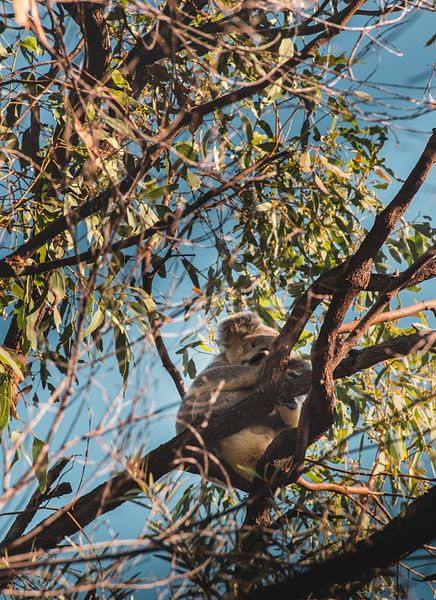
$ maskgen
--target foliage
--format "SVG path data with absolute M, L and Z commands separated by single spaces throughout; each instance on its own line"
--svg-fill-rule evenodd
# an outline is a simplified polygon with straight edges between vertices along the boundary
M 100 586 L 121 599 L 125 591 L 153 587 L 148 578 L 168 560 L 170 573 L 154 584 L 169 582 L 168 594 L 211 598 L 235 592 L 235 564 L 256 584 L 277 583 L 297 567 L 326 558 L 383 525 L 429 487 L 433 363 L 428 353 L 391 360 L 337 382 L 335 423 L 326 436 L 308 450 L 306 480 L 351 485 L 360 479 L 381 495 L 361 500 L 329 491 L 311 492 L 294 484 L 277 492 L 271 513 L 277 529 L 257 554 L 246 553 L 243 494 L 197 480 L 191 487 L 173 471 L 161 482 L 142 481 L 138 463 L 145 447 L 154 447 L 160 434 L 154 418 L 165 411 L 173 417 L 178 395 L 164 383 L 180 368 L 189 382 L 214 350 L 213 325 L 228 312 L 251 308 L 269 325 L 281 328 L 294 301 L 322 274 L 343 263 L 360 246 L 374 219 L 402 182 L 394 158 L 383 150 L 392 133 L 385 123 L 406 118 L 411 122 L 431 109 L 431 96 L 424 96 L 425 80 L 414 91 L 381 83 L 371 72 L 370 52 L 390 50 L 388 36 L 413 26 L 415 16 L 432 9 L 425 3 L 324 2 L 319 4 L 198 2 L 179 3 L 41 4 L 26 29 L 15 24 L 8 1 L 4 3 L 0 36 L 1 98 L 0 153 L 2 247 L 0 308 L 6 332 L 0 350 L 0 423 L 5 467 L 2 504 L 24 510 L 29 495 L 36 487 L 49 508 L 65 505 L 47 486 L 47 468 L 61 455 L 74 453 L 69 474 L 77 493 L 126 468 L 144 494 L 131 500 L 138 517 L 135 547 L 123 541 L 123 525 L 112 512 L 109 531 L 99 533 L 109 546 L 91 558 L 92 528 L 75 537 L 77 565 L 65 554 L 59 578 L 52 561 L 35 572 L 19 568 L 14 589 L 76 594 Z M 387 274 L 408 268 L 430 247 L 434 235 L 429 216 L 411 211 L 396 227 L 374 259 L 373 274 Z M 406 570 L 415 574 L 413 558 L 395 576 L 383 575 L 349 596 L 355 598 L 409 596 Z M 429 327 L 423 312 L 417 324 L 384 322 L 365 332 L 360 349 Z M 329 302 L 324 298 L 295 347 L 309 354 L 325 316 Z M 358 294 L 349 314 L 362 317 L 378 296 L 374 291 Z M 396 296 L 397 307 L 410 302 L 410 293 Z M 155 557 L 148 567 L 136 562 L 146 554 Z

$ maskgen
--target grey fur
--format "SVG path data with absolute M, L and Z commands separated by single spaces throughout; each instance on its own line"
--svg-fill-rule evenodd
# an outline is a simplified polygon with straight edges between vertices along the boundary
M 215 411 L 229 408 L 254 392 L 257 386 L 257 382 L 270 348 L 278 334 L 276 330 L 263 325 L 257 316 L 250 312 L 244 312 L 235 314 L 223 320 L 218 327 L 217 340 L 221 351 L 196 378 L 183 400 L 178 412 L 175 430 L 180 433 L 199 416 L 203 415 L 206 419 Z M 276 435 L 286 427 L 297 427 L 303 397 L 299 396 L 294 399 L 280 399 L 276 409 L 270 415 L 237 433 L 223 439 L 214 450 L 215 454 L 236 469 L 245 478 L 250 480 L 258 460 Z M 307 362 L 291 355 L 287 378 L 291 378 L 310 368 Z
M 217 334 L 217 342 L 221 350 L 223 351 L 234 341 L 237 336 L 244 337 L 250 334 L 261 327 L 264 327 L 258 317 L 253 313 L 248 311 L 238 313 L 226 318 L 219 324 Z M 275 330 L 270 329 L 274 333 L 276 336 Z

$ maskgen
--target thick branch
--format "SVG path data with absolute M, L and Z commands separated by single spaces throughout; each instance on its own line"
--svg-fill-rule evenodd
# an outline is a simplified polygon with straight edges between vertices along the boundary
M 356 344 L 359 339 L 369 327 L 374 319 L 379 318 L 386 306 L 388 306 L 393 297 L 405 286 L 406 286 L 412 277 L 420 272 L 430 262 L 436 257 L 436 246 L 434 246 L 417 259 L 403 274 L 401 278 L 391 285 L 380 296 L 367 313 L 359 322 L 343 343 L 339 344 L 335 354 L 335 362 L 338 363 Z
M 2 548 L 10 556 L 29 551 L 34 548 L 47 549 L 55 547 L 65 536 L 72 535 L 102 514 L 112 510 L 141 491 L 128 473 L 121 473 L 67 505 L 42 522 L 24 536 Z M 213 414 L 207 426 L 203 428 L 201 422 L 196 422 L 195 426 L 206 446 L 211 447 L 225 435 L 229 435 L 242 429 L 270 412 L 277 394 L 277 388 L 272 385 L 247 398 L 227 411 L 221 411 Z M 204 474 L 204 466 L 199 462 L 205 457 L 201 445 L 188 430 L 151 451 L 143 459 L 146 480 L 151 472 L 154 482 L 174 468 L 174 461 L 178 458 L 176 467 Z M 349 376 L 361 370 L 394 357 L 406 355 L 413 352 L 426 352 L 436 341 L 436 331 L 404 336 L 377 346 L 365 349 L 344 360 L 335 371 L 335 378 Z M 310 376 L 305 375 L 295 380 L 289 387 L 289 395 L 304 394 L 310 387 Z M 290 452 L 287 446 L 287 457 Z
M 85 58 L 81 76 L 82 79 L 91 85 L 95 85 L 95 82 L 102 80 L 108 66 L 110 57 L 110 39 L 103 5 L 97 3 L 87 2 L 67 2 L 62 5 L 67 10 L 74 20 L 80 27 L 85 44 Z
M 436 128 L 432 134 L 422 154 L 396 196 L 376 218 L 373 226 L 354 255 L 347 261 L 346 271 L 342 277 L 344 289 L 335 293 L 332 298 L 317 340 L 312 351 L 312 385 L 303 407 L 298 430 L 298 438 L 291 478 L 296 480 L 302 472 L 306 449 L 310 439 L 321 436 L 332 425 L 334 406 L 333 383 L 333 371 L 340 359 L 337 349 L 337 343 L 341 325 L 356 295 L 367 287 L 371 277 L 371 270 L 375 256 L 398 221 L 407 209 L 415 195 L 429 173 L 436 159 Z M 407 285 L 407 276 L 400 282 L 403 286 Z
M 386 275 L 374 274 L 372 275 L 368 284 L 365 289 L 368 291 L 382 291 L 394 283 L 395 286 L 395 281 L 402 277 L 402 273 L 395 275 Z M 406 287 L 412 287 L 417 285 L 426 280 L 436 277 L 436 258 L 430 262 L 418 273 L 413 276 L 409 281 Z
M 334 556 L 325 562 L 310 566 L 302 572 L 298 572 L 279 584 L 262 588 L 250 594 L 250 600 L 259 600 L 272 598 L 289 600 L 294 599 L 314 598 L 321 599 L 348 595 L 385 571 L 400 560 L 432 540 L 436 534 L 436 487 L 411 503 L 406 510 L 404 515 L 395 518 L 381 530 L 354 545 L 347 551 Z

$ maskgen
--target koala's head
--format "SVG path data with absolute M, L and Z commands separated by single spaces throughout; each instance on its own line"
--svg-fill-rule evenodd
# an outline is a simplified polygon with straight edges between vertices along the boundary
M 218 329 L 217 341 L 220 349 L 225 355 L 228 362 L 234 364 L 259 364 L 269 353 L 271 346 L 278 334 L 275 330 L 262 324 L 257 316 L 250 312 L 235 313 L 221 322 Z

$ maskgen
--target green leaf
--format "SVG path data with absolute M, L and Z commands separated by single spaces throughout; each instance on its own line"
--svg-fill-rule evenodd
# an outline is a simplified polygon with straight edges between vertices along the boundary
M 200 186 L 201 182 L 199 177 L 188 169 L 187 168 L 186 175 L 186 179 L 192 190 L 197 190 Z
M 49 282 L 50 291 L 51 290 L 55 296 L 55 303 L 58 304 L 65 296 L 65 278 L 64 274 L 62 270 L 57 270 L 52 273 Z
M 38 44 L 36 38 L 32 36 L 27 36 L 29 37 L 24 38 L 20 43 L 21 46 L 31 52 L 37 54 L 42 54 L 42 50 Z
M 34 437 L 32 448 L 32 459 L 34 468 L 39 484 L 39 490 L 43 495 L 47 488 L 47 480 L 48 458 L 48 448 L 46 452 L 46 445 L 43 441 L 36 437 Z
M 403 258 L 402 256 L 396 248 L 391 246 L 390 248 L 389 246 L 389 252 L 396 262 L 401 263 L 403 262 Z
M 155 312 L 156 310 L 156 306 L 154 301 L 150 295 L 146 292 L 140 288 L 134 287 L 130 288 L 136 292 L 137 292 L 141 295 L 141 299 L 140 300 L 144 305 L 148 311 L 149 312 Z
M 274 138 L 274 135 L 272 130 L 269 124 L 264 120 L 260 120 L 258 124 L 265 132 L 270 138 Z
M 111 75 L 111 77 L 116 86 L 120 88 L 131 89 L 129 83 L 124 77 L 118 69 L 114 69 Z
M 11 381 L 9 375 L 5 373 L 0 373 L 0 431 L 2 431 L 6 426 L 9 420 L 10 412 L 10 406 L 12 393 L 11 388 Z
M 436 44 L 436 34 L 435 34 L 425 43 L 425 47 L 428 47 L 432 45 Z
M 32 308 L 29 312 L 28 315 L 30 315 L 36 312 L 41 307 L 45 300 L 46 300 L 49 289 L 49 285 L 48 284 L 44 279 L 43 284 L 43 288 L 39 297 L 39 298 L 36 299 L 35 303 Z
M 131 354 L 131 350 L 129 341 L 126 335 L 119 329 L 114 329 L 114 333 L 116 350 L 115 354 L 117 359 L 119 371 L 123 379 L 124 384 L 126 384 L 128 378 Z
M 175 147 L 176 151 L 189 160 L 194 161 L 196 161 L 198 157 L 198 152 L 189 144 L 185 142 L 179 142 L 174 145 L 176 146 Z
M 58 331 L 59 333 L 62 320 L 62 318 L 58 309 L 55 305 L 52 310 L 53 318 L 54 323 L 57 331 Z
M 83 338 L 89 335 L 95 331 L 96 329 L 100 327 L 105 320 L 105 312 L 98 308 L 96 312 L 94 314 L 89 325 L 88 326 L 82 333 Z
M 7 350 L 4 347 L 0 346 L 0 361 L 5 364 L 12 369 L 19 379 L 21 381 L 24 377 L 23 372 L 24 368 L 24 364 L 18 360 Z
M 194 286 L 200 289 L 200 285 L 196 268 L 195 267 L 190 261 L 186 259 L 182 259 L 182 262 Z
M 145 198 L 151 200 L 157 200 L 165 196 L 169 193 L 177 189 L 179 184 L 171 184 L 169 185 L 165 185 L 161 187 L 152 189 L 144 193 Z
M 195 362 L 194 363 L 193 359 L 189 359 L 187 366 L 187 372 L 190 378 L 193 379 L 196 377 L 197 372 Z
M 263 141 L 264 143 L 266 139 L 267 141 L 267 137 L 265 134 L 261 134 L 257 132 L 254 132 L 252 137 L 252 141 L 251 143 L 256 146 L 260 145 Z
M 126 121 L 105 115 L 105 122 L 116 132 L 132 140 L 137 140 L 137 135 L 133 131 L 129 124 Z

